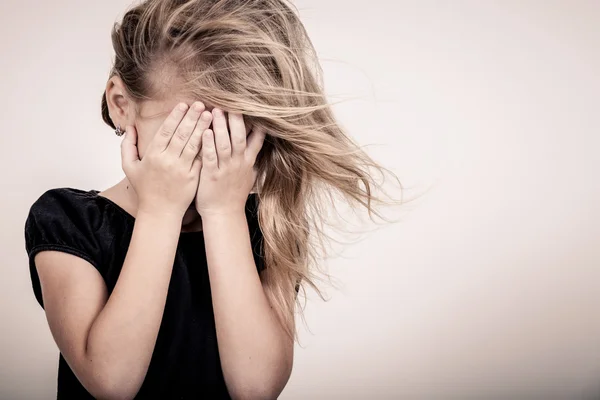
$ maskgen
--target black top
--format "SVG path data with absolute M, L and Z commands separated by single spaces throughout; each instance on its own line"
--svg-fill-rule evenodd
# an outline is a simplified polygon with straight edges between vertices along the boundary
M 145 379 L 135 399 L 157 398 L 166 399 L 229 399 L 221 368 L 216 338 L 215 324 L 204 244 L 203 231 L 181 233 L 179 240 L 163 316 L 156 343 Z M 34 262 L 35 255 L 44 250 L 54 250 L 69 253 L 85 259 L 101 273 L 110 295 L 115 286 L 128 249 L 135 221 L 134 217 L 95 190 L 86 191 L 70 188 L 59 188 L 47 191 L 32 205 L 25 226 L 25 239 L 33 290 L 38 303 L 44 308 L 39 279 Z M 57 399 L 94 399 L 81 384 L 60 353 L 58 376 Z M 246 211 L 255 263 L 259 272 L 263 269 L 262 246 L 263 237 L 258 225 L 256 210 L 258 199 L 255 193 L 250 193 L 246 205 Z

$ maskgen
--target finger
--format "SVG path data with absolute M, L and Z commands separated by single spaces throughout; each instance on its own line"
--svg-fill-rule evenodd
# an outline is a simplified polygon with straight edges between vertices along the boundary
M 197 162 L 199 162 L 200 168 L 202 165 L 202 145 L 200 145 L 200 150 L 195 158 L 194 163 Z
M 227 121 L 224 113 L 222 110 L 215 107 L 213 110 L 213 122 L 214 138 L 218 160 L 219 167 L 224 165 L 230 161 L 231 157 L 231 144 L 229 136 L 229 132 L 227 126 Z
M 171 112 L 167 118 L 163 122 L 154 136 L 151 142 L 150 142 L 148 151 L 156 151 L 161 152 L 165 150 L 169 144 L 173 135 L 179 124 L 186 114 L 188 107 L 186 103 L 179 103 Z
M 167 151 L 178 157 L 182 155 L 183 150 L 188 142 L 194 131 L 196 125 L 201 114 L 205 108 L 204 104 L 200 102 L 194 102 L 187 112 L 185 116 L 177 127 L 173 136 L 167 147 Z
M 247 139 L 247 144 L 245 152 L 246 156 L 250 158 L 251 161 L 254 162 L 264 143 L 266 135 L 266 130 L 261 127 L 254 127 Z
M 197 158 L 195 158 L 192 164 L 192 166 L 191 170 L 195 175 L 199 175 L 201 171 L 202 167 L 202 163 L 201 159 Z
M 218 169 L 218 163 L 213 131 L 210 129 L 204 130 L 202 141 L 202 170 L 215 171 Z
M 230 133 L 230 138 L 232 150 L 231 149 L 232 158 L 234 157 L 243 156 L 246 146 L 246 129 L 244 121 L 243 115 L 239 113 L 228 113 Z
M 137 132 L 134 126 L 126 126 L 126 132 L 123 139 L 121 143 L 121 150 L 122 166 L 125 173 L 127 174 L 131 169 L 135 163 L 140 161 L 139 156 L 137 145 Z
M 205 130 L 209 128 L 212 120 L 212 116 L 211 112 L 204 110 L 206 111 L 202 112 L 200 118 L 196 124 L 188 145 L 196 146 L 195 153 L 190 157 L 199 157 L 199 153 L 202 146 L 202 135 Z M 191 151 L 194 152 L 194 148 L 188 149 L 186 145 L 182 153 L 182 157 L 186 157 L 188 160 L 190 156 L 189 152 Z M 193 138 L 198 138 L 198 142 L 191 142 Z
M 203 132 L 209 127 L 211 118 L 211 113 L 207 111 L 204 111 L 195 127 L 193 132 L 182 152 L 181 157 L 184 160 L 191 166 L 195 159 L 200 158 L 198 157 L 201 147 Z

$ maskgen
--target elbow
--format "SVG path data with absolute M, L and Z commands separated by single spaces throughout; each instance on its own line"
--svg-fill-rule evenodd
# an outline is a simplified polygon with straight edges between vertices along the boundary
M 130 400 L 134 399 L 139 389 L 135 390 L 131 388 L 124 385 L 103 383 L 101 384 L 99 383 L 88 389 L 90 393 L 94 398 L 102 400 Z
M 289 366 L 280 369 L 270 377 L 266 376 L 256 377 L 252 379 L 249 377 L 243 381 L 239 381 L 229 387 L 229 394 L 233 400 L 275 400 L 278 398 L 285 387 L 291 375 L 291 371 L 292 367 L 290 362 Z
M 87 391 L 96 399 L 109 400 L 125 400 L 134 399 L 139 391 L 145 378 L 149 366 L 138 363 L 133 357 L 116 357 L 102 348 L 99 351 L 97 346 L 90 346 L 89 338 L 85 350 L 83 350 L 73 363 L 74 367 L 72 369 L 77 378 Z
M 230 391 L 230 395 L 233 400 L 273 400 L 278 399 L 279 393 L 272 390 L 268 390 L 267 388 L 263 388 L 244 386 L 246 387 L 234 388 Z
M 132 378 L 132 374 L 122 373 L 114 373 L 117 371 L 111 371 L 109 372 L 101 372 L 94 374 L 92 379 L 86 387 L 89 393 L 95 398 L 103 400 L 131 400 L 135 398 L 141 387 L 142 380 Z

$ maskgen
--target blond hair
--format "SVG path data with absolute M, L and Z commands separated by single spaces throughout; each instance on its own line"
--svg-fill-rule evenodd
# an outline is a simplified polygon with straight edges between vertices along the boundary
M 326 202 L 335 206 L 333 194 L 336 190 L 350 205 L 366 207 L 372 219 L 373 214 L 385 219 L 376 209 L 375 205 L 400 204 L 375 195 L 375 189 L 381 188 L 370 169 L 383 173 L 388 171 L 401 184 L 394 174 L 374 161 L 347 135 L 336 120 L 324 94 L 321 68 L 312 44 L 294 6 L 285 0 L 146 0 L 128 10 L 120 23 L 114 25 L 111 36 L 116 58 L 110 76 L 117 75 L 123 80 L 129 95 L 136 101 L 161 98 L 173 89 L 170 79 L 175 75 L 180 83 L 177 89 L 195 98 L 230 112 L 242 112 L 248 125 L 264 127 L 268 135 L 257 159 L 258 177 L 256 188 L 259 201 L 258 220 L 263 236 L 265 270 L 261 275 L 267 297 L 289 336 L 298 339 L 294 321 L 295 304 L 298 300 L 296 289 L 308 285 L 324 298 L 316 282 L 320 272 L 318 260 L 320 254 L 325 254 L 328 237 L 324 229 Z M 106 96 L 102 96 L 102 117 L 108 125 L 115 128 L 108 114 Z

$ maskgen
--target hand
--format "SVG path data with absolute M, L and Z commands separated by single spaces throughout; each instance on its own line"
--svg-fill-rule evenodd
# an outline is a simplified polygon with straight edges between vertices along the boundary
M 138 211 L 153 213 L 172 214 L 183 217 L 184 213 L 193 201 L 198 186 L 201 163 L 198 155 L 202 138 L 202 134 L 211 122 L 212 116 L 201 102 L 195 102 L 189 110 L 185 103 L 178 104 L 162 124 L 150 143 L 142 160 L 140 161 L 137 146 L 137 133 L 134 126 L 126 126 L 126 135 L 121 145 L 122 163 L 123 170 L 137 193 L 138 199 Z
M 204 131 L 202 141 L 202 164 L 198 188 L 195 201 L 196 208 L 201 217 L 209 215 L 243 212 L 249 194 L 257 178 L 257 171 L 254 165 L 258 154 L 263 144 L 266 133 L 263 129 L 255 128 L 246 138 L 246 128 L 242 114 L 228 113 L 231 135 L 228 131 L 226 118 L 223 111 L 215 107 L 213 111 L 213 130 L 209 129 Z

